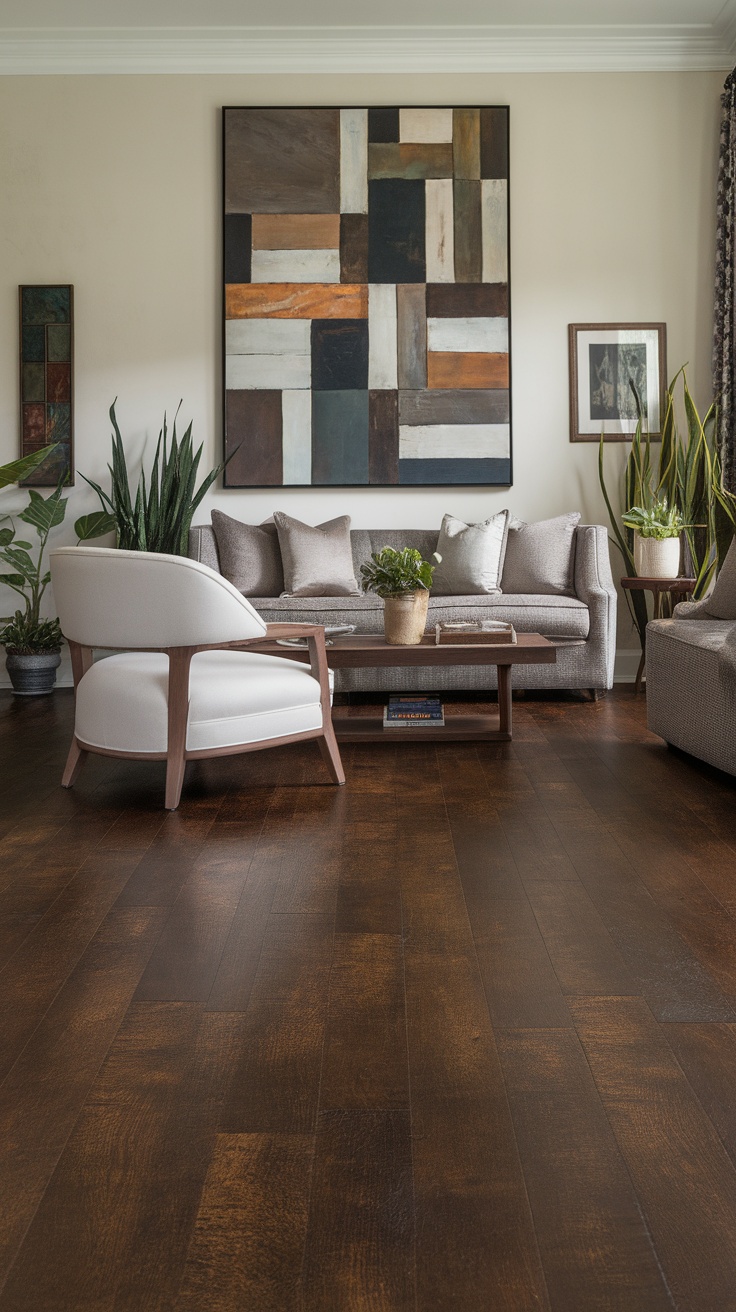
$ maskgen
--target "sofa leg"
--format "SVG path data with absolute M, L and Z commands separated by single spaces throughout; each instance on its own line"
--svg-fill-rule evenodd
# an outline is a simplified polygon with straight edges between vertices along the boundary
M 331 722 L 330 723 L 324 725 L 324 734 L 317 740 L 322 757 L 330 773 L 333 782 L 338 785 L 345 785 L 345 776 L 338 745 Z
M 588 690 L 590 702 L 598 702 L 600 694 L 598 689 L 592 688 Z

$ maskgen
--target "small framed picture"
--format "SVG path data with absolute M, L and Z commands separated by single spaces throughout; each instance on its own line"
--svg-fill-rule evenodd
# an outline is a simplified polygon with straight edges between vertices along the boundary
M 646 430 L 652 440 L 660 440 L 666 379 L 666 326 L 663 322 L 633 324 L 569 324 L 570 409 L 570 440 L 592 442 L 601 440 L 626 441 L 634 434 L 637 424 L 637 396 L 640 404 Z

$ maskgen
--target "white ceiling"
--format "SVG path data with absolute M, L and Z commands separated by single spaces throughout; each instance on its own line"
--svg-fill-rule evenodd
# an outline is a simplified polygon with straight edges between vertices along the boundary
M 729 69 L 736 59 L 736 0 L 547 0 L 451 0 L 374 0 L 308 0 L 233 0 L 63 0 L 0 0 L 0 73 L 291 71 L 533 71 Z

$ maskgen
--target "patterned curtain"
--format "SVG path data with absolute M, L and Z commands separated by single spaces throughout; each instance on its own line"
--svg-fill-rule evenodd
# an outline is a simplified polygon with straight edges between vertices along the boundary
M 734 298 L 736 275 L 734 264 L 736 253 L 736 68 L 726 79 L 721 100 L 722 107 L 717 202 L 716 267 L 713 366 L 714 395 L 719 399 L 720 415 L 720 440 L 724 485 L 736 493 L 736 309 Z

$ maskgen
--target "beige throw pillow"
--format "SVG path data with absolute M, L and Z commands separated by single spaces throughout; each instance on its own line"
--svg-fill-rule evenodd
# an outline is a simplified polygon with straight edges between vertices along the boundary
M 718 574 L 712 591 L 706 602 L 707 611 L 711 615 L 722 620 L 736 620 L 736 539 L 731 544 L 724 560 L 722 568 Z
M 274 519 L 278 533 L 283 566 L 285 594 L 296 596 L 334 596 L 361 595 L 354 573 L 350 539 L 350 516 L 343 516 L 314 527 L 305 524 L 281 512 L 274 512 Z
M 277 597 L 284 591 L 284 579 L 276 523 L 267 522 L 259 526 L 245 524 L 218 510 L 212 509 L 212 525 L 216 540 L 221 574 L 248 598 Z
M 498 593 L 507 533 L 508 512 L 503 510 L 484 522 L 469 525 L 448 513 L 443 519 L 436 550 L 441 559 L 434 573 L 432 592 L 436 594 L 461 596 Z

